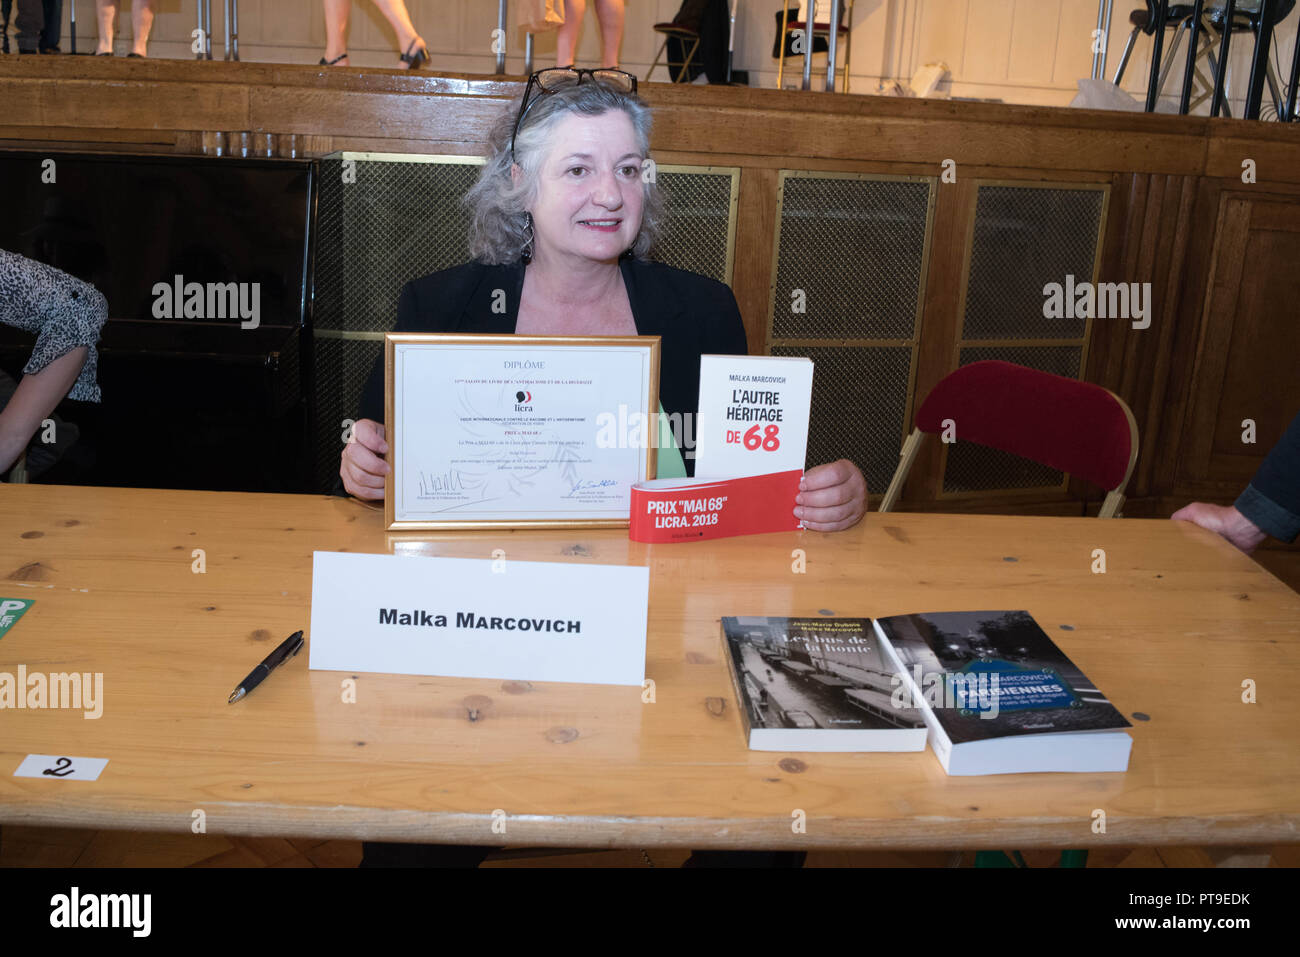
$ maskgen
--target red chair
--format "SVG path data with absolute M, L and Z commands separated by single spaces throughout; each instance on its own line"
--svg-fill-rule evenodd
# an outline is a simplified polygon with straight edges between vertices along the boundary
M 916 427 L 903 444 L 899 465 L 878 510 L 891 511 L 900 496 L 908 474 L 926 434 L 952 430 L 955 440 L 996 448 L 1091 481 L 1108 491 L 1098 516 L 1102 518 L 1115 518 L 1123 504 L 1125 489 L 1138 455 L 1139 439 L 1135 419 L 1122 398 L 1099 386 L 1005 362 L 988 360 L 961 367 L 940 381 L 925 399 L 916 416 Z

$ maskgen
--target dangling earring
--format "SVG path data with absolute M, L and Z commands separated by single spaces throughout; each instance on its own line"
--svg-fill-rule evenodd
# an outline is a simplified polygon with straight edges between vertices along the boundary
M 533 221 L 530 213 L 526 213 L 527 221 L 527 237 L 521 253 L 522 262 L 526 265 L 531 263 L 534 247 L 534 236 Z

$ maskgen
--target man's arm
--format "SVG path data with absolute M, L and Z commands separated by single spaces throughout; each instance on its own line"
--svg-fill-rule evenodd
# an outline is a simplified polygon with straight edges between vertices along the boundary
M 1300 533 L 1300 414 L 1296 414 L 1282 438 L 1270 452 L 1252 480 L 1233 505 L 1235 509 L 1249 521 L 1267 534 L 1283 542 L 1293 542 Z
M 1269 536 L 1288 543 L 1293 542 L 1300 533 L 1300 414 L 1296 414 L 1280 441 L 1269 453 L 1254 477 L 1232 506 L 1225 507 L 1199 502 L 1191 503 L 1173 514 L 1172 519 L 1190 521 L 1220 535 L 1245 553 L 1250 554 Z

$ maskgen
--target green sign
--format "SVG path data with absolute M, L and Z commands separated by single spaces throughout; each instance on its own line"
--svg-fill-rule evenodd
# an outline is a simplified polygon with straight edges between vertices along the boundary
M 0 639 L 4 636 L 12 625 L 34 604 L 34 600 L 29 600 L 9 598 L 0 598 Z

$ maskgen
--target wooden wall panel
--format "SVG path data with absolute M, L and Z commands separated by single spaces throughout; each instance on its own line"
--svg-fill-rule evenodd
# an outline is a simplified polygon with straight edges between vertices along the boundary
M 1179 460 L 1182 453 L 1187 407 L 1199 386 L 1193 378 L 1192 371 L 1208 285 L 1207 279 L 1218 253 L 1214 240 L 1221 183 L 1214 179 L 1200 178 L 1195 182 L 1189 231 L 1190 238 L 1187 255 L 1181 269 L 1184 296 L 1173 338 L 1165 362 L 1168 369 L 1160 427 L 1153 436 L 1153 445 L 1144 450 L 1149 461 L 1144 463 L 1151 476 L 1149 486 L 1143 489 L 1144 494 L 1155 497 L 1169 496 L 1173 493 Z
M 912 407 L 952 368 L 976 178 L 1111 184 L 1101 264 L 1101 281 L 1153 283 L 1152 327 L 1135 331 L 1123 320 L 1094 320 L 1086 375 L 1128 400 L 1142 429 L 1142 449 L 1130 488 L 1131 514 L 1155 512 L 1180 495 L 1233 497 L 1300 400 L 1297 390 L 1295 305 L 1300 299 L 1300 126 L 1012 106 L 650 84 L 644 94 L 656 110 L 654 153 L 661 162 L 741 167 L 734 282 L 752 351 L 764 351 L 779 169 L 937 176 L 945 158 L 957 163 L 957 183 L 938 183 Z M 413 76 L 384 71 L 333 71 L 301 66 L 23 57 L 0 59 L 0 144 L 50 149 L 152 150 L 198 154 L 221 132 L 269 132 L 282 148 L 292 135 L 302 156 L 347 150 L 478 155 L 490 121 L 523 91 L 518 80 L 457 75 Z M 940 458 L 933 444 L 919 461 L 904 502 L 913 507 L 971 508 L 971 503 L 938 503 Z M 1258 407 L 1259 446 L 1241 453 L 1231 445 L 1244 411 Z M 1051 495 L 1033 507 L 1077 512 L 1078 502 Z M 1031 507 L 1025 496 L 983 500 L 980 507 Z M 1241 159 L 1256 160 L 1257 184 L 1241 183 Z M 998 6 L 971 0 L 971 9 Z
M 1018 0 L 970 0 L 965 25 L 963 54 L 960 68 L 950 62 L 949 66 L 961 70 L 957 75 L 967 79 L 978 79 L 987 82 L 1006 82 L 1008 75 L 1008 66 L 1012 51 L 1013 31 L 1006 29 L 1005 25 L 1013 22 Z M 999 24 L 1002 29 L 990 30 L 989 24 Z
M 1233 332 L 1224 360 L 1224 375 L 1213 433 L 1212 455 L 1214 460 L 1246 458 L 1244 465 L 1252 474 L 1266 450 L 1277 444 L 1298 407 L 1289 408 L 1285 400 L 1297 396 L 1297 389 L 1280 396 L 1274 391 L 1278 383 L 1300 383 L 1300 271 L 1294 267 L 1300 262 L 1300 203 L 1274 204 L 1254 203 L 1244 255 L 1249 276 L 1244 278 L 1231 311 Z M 1259 213 L 1266 208 L 1285 209 L 1295 218 L 1286 229 L 1261 229 L 1258 224 Z M 1256 424 L 1256 442 L 1251 445 L 1242 444 L 1243 420 L 1248 419 Z M 1269 275 L 1269 283 L 1256 281 L 1261 274 Z
M 732 284 L 744 322 L 750 354 L 765 354 L 772 281 L 772 236 L 777 214 L 777 172 L 771 169 L 750 167 L 741 170 L 733 280 Z
M 1095 319 L 1087 378 L 1114 391 L 1130 405 L 1139 428 L 1141 450 L 1127 493 L 1136 499 L 1172 485 L 1172 474 L 1159 472 L 1158 444 L 1170 424 L 1167 393 L 1172 349 L 1182 330 L 1194 327 L 1183 312 L 1188 298 L 1199 300 L 1196 288 L 1190 288 L 1185 267 L 1190 239 L 1196 180 L 1191 177 L 1128 175 L 1115 178 L 1100 282 L 1150 283 L 1150 327 L 1137 330 L 1130 319 Z
M 1214 151 L 1230 158 L 1245 149 L 1267 157 L 1270 182 L 1300 183 L 1300 164 L 1285 162 L 1295 146 L 1298 131 L 1261 125 L 1258 134 L 1241 140 L 1236 125 L 1187 117 L 1156 117 L 980 103 L 832 96 L 738 88 L 677 87 L 651 83 L 644 96 L 656 109 L 655 148 L 711 155 L 725 142 L 727 152 L 760 158 L 777 167 L 795 158 L 937 164 L 948 158 L 967 164 L 1025 170 L 1143 172 L 1195 175 L 1204 173 L 1209 146 L 1233 130 L 1233 145 Z M 428 107 L 425 101 L 492 99 L 496 110 L 523 91 L 518 80 L 467 76 L 409 76 L 393 71 L 332 71 L 315 67 L 180 61 L 26 57 L 0 61 L 0 91 L 22 110 L 14 125 L 127 130 L 263 129 L 285 122 L 301 133 L 449 142 L 467 139 L 464 110 Z M 369 114 L 361 118 L 345 104 L 357 92 L 372 96 Z M 9 112 L 0 118 L 0 137 L 8 134 Z M 272 101 L 289 96 L 287 108 L 276 111 Z
M 1018 0 L 1011 25 L 1011 45 L 1007 76 L 1013 83 L 1031 85 L 1051 79 L 1055 66 L 1056 44 L 1047 38 L 1056 39 L 1060 16 L 1060 3 Z
M 1175 488 L 1190 495 L 1229 496 L 1244 486 L 1300 407 L 1300 322 L 1296 305 L 1300 300 L 1300 198 L 1233 190 L 1221 194 L 1213 246 L 1215 254 L 1192 374 L 1195 387 L 1183 427 L 1184 443 Z M 1255 444 L 1243 442 L 1243 423 L 1247 418 L 1256 422 Z
M 913 422 L 907 422 L 906 431 L 910 433 L 920 404 L 937 383 L 954 369 L 953 344 L 961 335 L 962 318 L 959 314 L 972 221 L 975 207 L 976 177 L 962 172 L 955 183 L 939 183 L 936 187 L 934 220 L 922 318 L 912 405 Z M 942 449 L 932 437 L 926 441 L 913 467 L 903 499 L 903 507 L 920 507 L 937 499 L 942 485 Z

